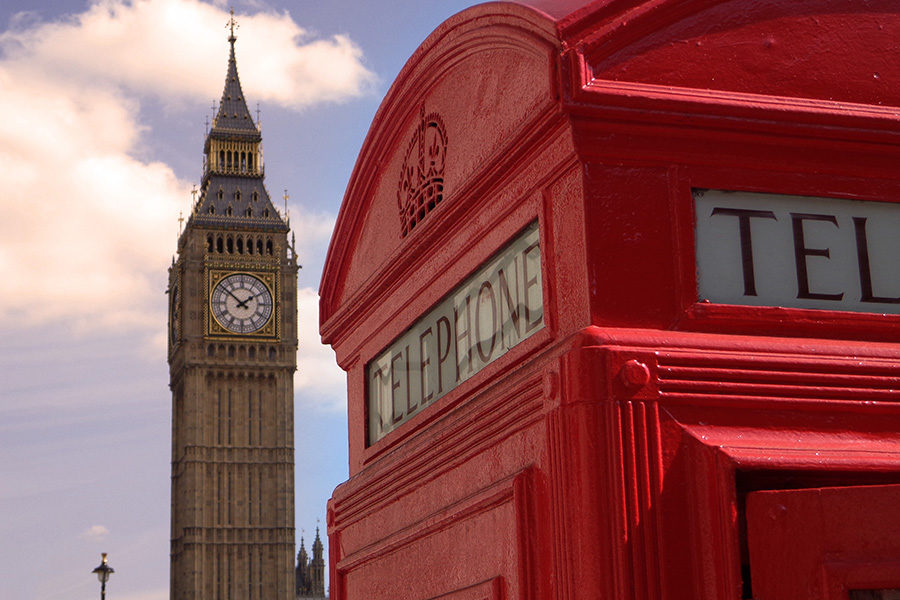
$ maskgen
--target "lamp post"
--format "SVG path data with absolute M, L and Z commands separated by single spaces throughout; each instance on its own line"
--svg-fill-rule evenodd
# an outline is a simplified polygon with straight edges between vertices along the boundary
M 106 583 L 113 572 L 114 574 L 114 569 L 108 565 L 107 553 L 102 553 L 102 563 L 91 572 L 97 574 L 98 579 L 101 583 L 101 600 L 105 600 L 105 593 Z

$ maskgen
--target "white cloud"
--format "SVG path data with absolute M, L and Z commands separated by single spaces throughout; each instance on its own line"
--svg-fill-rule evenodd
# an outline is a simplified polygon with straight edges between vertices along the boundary
M 0 34 L 0 114 L 16 116 L 0 120 L 0 213 L 0 268 L 6 283 L 0 298 L 0 326 L 23 326 L 65 321 L 75 331 L 101 326 L 126 332 L 137 331 L 161 344 L 165 319 L 165 270 L 176 241 L 178 211 L 189 206 L 191 184 L 179 179 L 168 164 L 141 159 L 144 124 L 139 121 L 141 99 L 152 94 L 165 101 L 206 99 L 221 90 L 225 66 L 227 13 L 222 6 L 191 0 L 97 0 L 82 13 L 60 22 L 40 22 L 31 14 L 12 19 L 12 29 Z M 364 92 L 373 75 L 363 66 L 359 49 L 343 36 L 317 41 L 285 13 L 262 12 L 240 17 L 239 65 L 247 66 L 241 80 L 251 96 L 298 108 L 317 102 L 341 100 Z
M 304 274 L 318 279 L 321 275 L 321 271 L 330 239 L 334 229 L 336 218 L 334 214 L 322 212 L 311 212 L 301 205 L 290 205 L 289 215 L 290 225 L 297 235 L 295 247 L 299 261 L 302 265 Z
M 137 111 L 133 101 L 111 91 L 84 89 L 64 80 L 51 80 L 31 70 L 26 63 L 0 63 L 0 110 L 17 118 L 0 120 L 0 179 L 6 183 L 0 198 L 0 271 L 6 275 L 5 293 L 0 296 L 0 322 L 23 325 L 66 319 L 76 328 L 99 324 L 128 328 L 146 327 L 161 318 L 154 310 L 163 291 L 161 274 L 176 234 L 178 208 L 189 196 L 190 185 L 177 179 L 168 165 L 138 161 L 130 155 L 140 135 L 140 126 L 132 115 Z
M 109 535 L 109 531 L 104 525 L 94 525 L 83 532 L 81 537 L 90 541 L 102 541 Z
M 294 377 L 295 394 L 299 408 L 306 409 L 310 408 L 327 412 L 346 412 L 346 374 L 337 364 L 334 352 L 330 346 L 322 345 L 319 333 L 319 299 L 317 291 L 311 287 L 300 287 L 298 292 L 298 369 Z M 319 276 L 325 253 L 335 225 L 335 216 L 327 213 L 308 212 L 302 205 L 291 205 L 290 219 L 292 228 L 298 233 L 295 246 L 299 262 L 303 265 L 304 271 L 311 270 Z
M 94 87 L 99 82 L 125 87 L 143 94 L 153 94 L 168 102 L 181 98 L 209 98 L 220 91 L 225 65 L 226 24 L 230 15 L 225 8 L 196 0 L 97 0 L 84 12 L 64 22 L 33 24 L 0 34 L 0 46 L 12 57 L 26 57 L 45 72 L 56 76 L 73 77 Z M 364 94 L 376 78 L 363 64 L 361 50 L 346 36 L 336 35 L 326 39 L 315 39 L 294 21 L 288 12 L 261 11 L 251 15 L 235 15 L 239 24 L 237 50 L 242 83 L 249 96 L 296 109 L 325 101 L 339 101 Z M 210 65 L 221 65 L 222 69 L 210 69 Z M 19 19 L 26 25 L 30 19 Z
M 318 295 L 315 289 L 308 288 L 299 288 L 298 295 L 299 327 L 298 338 L 299 345 L 298 354 L 298 369 L 295 375 L 295 394 L 304 406 L 331 412 L 346 411 L 346 374 L 337 364 L 334 353 L 330 346 L 321 345 L 318 329 Z

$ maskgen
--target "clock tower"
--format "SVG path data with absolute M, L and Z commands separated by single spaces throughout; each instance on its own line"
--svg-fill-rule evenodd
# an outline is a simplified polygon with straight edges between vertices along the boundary
M 293 375 L 296 368 L 297 334 L 297 264 L 292 245 L 288 243 L 289 223 L 274 207 L 265 188 L 259 124 L 253 121 L 240 85 L 235 57 L 235 24 L 232 18 L 227 76 L 218 111 L 205 140 L 202 183 L 190 216 L 178 242 L 177 255 L 169 271 L 169 334 L 168 357 L 172 395 L 172 477 L 170 599 L 175 600 L 292 600 L 294 593 L 294 502 Z

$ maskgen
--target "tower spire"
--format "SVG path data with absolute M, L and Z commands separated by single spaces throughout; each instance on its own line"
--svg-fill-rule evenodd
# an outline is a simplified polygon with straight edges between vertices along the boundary
M 197 225 L 231 225 L 240 224 L 272 230 L 287 231 L 289 226 L 269 197 L 264 185 L 264 169 L 262 157 L 261 132 L 251 116 L 238 74 L 235 47 L 237 23 L 232 11 L 227 27 L 230 45 L 226 75 L 222 94 L 217 106 L 215 116 L 208 130 L 204 146 L 204 170 L 200 188 L 200 195 L 190 220 Z
M 325 564 L 323 554 L 323 544 L 320 538 L 318 525 L 316 531 L 316 536 L 312 546 L 312 558 L 309 564 L 310 585 L 313 596 L 320 597 L 324 597 L 325 593 L 324 588 L 324 578 Z
M 236 40 L 235 29 L 240 27 L 234 17 L 234 10 L 233 5 L 230 10 L 230 19 L 226 25 L 230 30 L 230 34 L 228 40 L 233 47 L 234 43 Z
M 230 51 L 225 83 L 211 132 L 224 131 L 248 135 L 259 139 L 259 130 L 252 117 L 242 90 L 237 68 L 235 46 L 236 39 L 235 31 L 239 26 L 234 17 L 234 11 L 232 7 L 230 18 L 226 26 L 229 30 Z

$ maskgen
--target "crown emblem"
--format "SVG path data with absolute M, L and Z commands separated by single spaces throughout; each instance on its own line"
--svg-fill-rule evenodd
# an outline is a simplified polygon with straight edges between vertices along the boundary
M 411 138 L 402 164 L 397 194 L 397 198 L 401 224 L 401 236 L 405 237 L 443 198 L 444 168 L 447 146 L 447 137 L 444 123 L 437 113 L 424 114 L 424 105 L 420 112 L 421 116 L 420 123 Z

